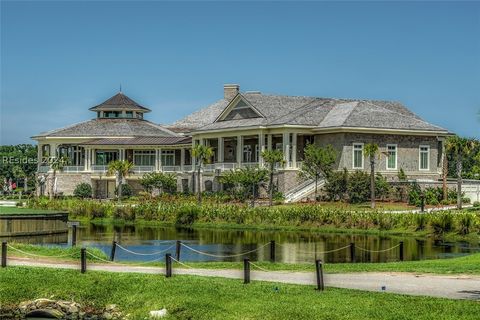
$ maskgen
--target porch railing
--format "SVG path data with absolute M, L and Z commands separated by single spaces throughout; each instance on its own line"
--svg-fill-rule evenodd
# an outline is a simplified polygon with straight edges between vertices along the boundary
M 82 172 L 86 169 L 85 168 L 84 166 L 65 166 L 63 169 L 64 172 L 69 173 L 73 173 Z
M 108 166 L 104 165 L 92 165 L 91 167 L 91 171 L 94 172 L 99 172 L 103 173 L 107 171 L 108 170 Z
M 38 170 L 39 173 L 45 173 L 49 171 L 50 169 L 50 167 L 48 166 L 40 166 Z
M 155 171 L 155 167 L 153 166 L 134 166 L 133 169 L 133 173 L 138 174 L 147 173 Z
M 162 166 L 161 169 L 164 172 L 180 172 L 181 170 L 181 166 Z

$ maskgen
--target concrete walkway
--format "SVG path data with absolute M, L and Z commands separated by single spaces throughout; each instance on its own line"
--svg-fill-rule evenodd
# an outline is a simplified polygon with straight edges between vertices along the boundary
M 388 272 L 382 273 L 381 272 L 369 273 L 324 274 L 325 286 L 332 287 L 353 289 L 382 292 L 382 287 L 385 287 L 385 292 L 413 295 L 440 297 L 455 299 L 468 299 L 480 301 L 480 276 L 458 275 L 437 275 Z M 270 271 L 272 272 L 254 271 L 252 265 L 251 280 L 304 285 L 316 285 L 314 273 L 304 272 Z M 91 263 L 87 265 L 87 270 L 134 273 L 155 274 L 165 274 L 164 268 L 158 267 L 136 266 L 117 264 L 96 264 Z M 173 275 L 194 275 L 208 277 L 219 277 L 237 279 L 243 279 L 243 270 L 174 268 Z M 58 268 L 79 270 L 79 264 L 70 262 L 61 263 L 43 260 L 34 260 L 26 258 L 10 258 L 7 265 L 19 266 Z

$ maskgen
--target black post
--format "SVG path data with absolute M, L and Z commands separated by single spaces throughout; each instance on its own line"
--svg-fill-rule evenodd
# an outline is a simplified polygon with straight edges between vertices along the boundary
M 354 263 L 356 262 L 355 251 L 355 245 L 354 243 L 350 243 L 350 260 L 353 264 Z
M 115 241 L 113 241 L 112 244 L 111 252 L 110 257 L 110 261 L 114 261 L 115 257 L 116 249 L 117 242 Z
M 176 260 L 179 261 L 180 261 L 181 246 L 181 242 L 182 241 L 178 240 L 176 242 Z
M 271 240 L 270 245 L 270 260 L 272 263 L 275 262 L 276 254 L 275 249 L 276 251 L 275 240 Z
M 399 257 L 400 261 L 404 261 L 404 242 L 402 241 L 400 241 L 399 250 Z
M 1 257 L 1 267 L 4 268 L 7 266 L 7 242 L 5 241 L 2 242 Z
M 324 290 L 324 286 L 323 271 L 322 261 L 320 260 L 316 260 L 316 272 L 317 286 L 317 290 L 322 291 Z
M 165 257 L 166 267 L 166 276 L 167 278 L 172 276 L 172 263 L 171 254 L 169 253 L 167 253 Z
M 72 226 L 72 239 L 71 243 L 72 247 L 76 246 L 76 241 L 77 235 L 76 237 L 77 231 L 77 226 L 78 225 L 74 224 Z
M 244 261 L 244 284 L 246 284 L 250 283 L 250 263 L 248 258 L 245 258 Z
M 425 207 L 425 195 L 422 190 L 420 197 L 421 203 L 421 211 L 423 214 Z
M 86 248 L 81 248 L 81 273 L 85 273 L 87 268 L 86 255 Z

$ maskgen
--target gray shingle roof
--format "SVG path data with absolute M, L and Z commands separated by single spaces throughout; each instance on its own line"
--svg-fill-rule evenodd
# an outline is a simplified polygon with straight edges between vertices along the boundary
M 150 136 L 159 137 L 177 137 L 181 136 L 161 126 L 145 120 L 135 119 L 97 119 L 87 121 L 72 125 L 62 128 L 38 134 L 33 138 L 40 137 L 121 137 Z
M 147 108 L 140 105 L 136 102 L 121 92 L 120 92 L 108 99 L 102 103 L 89 109 L 89 110 L 94 111 L 109 111 L 122 110 L 133 111 L 150 112 L 151 110 Z
M 447 130 L 429 123 L 423 120 L 400 103 L 388 101 L 343 99 L 270 95 L 266 95 L 258 93 L 241 93 L 242 97 L 266 117 L 263 118 L 240 119 L 224 121 L 214 121 L 228 105 L 227 100 L 221 100 L 186 117 L 174 123 L 171 127 L 180 128 L 186 128 L 190 131 L 204 131 L 238 127 L 292 125 L 309 126 L 316 128 L 360 127 L 364 128 L 409 130 L 442 131 L 447 132 Z
M 175 145 L 184 144 L 191 145 L 191 137 L 136 137 L 134 138 L 109 138 L 95 139 L 81 144 L 83 145 Z

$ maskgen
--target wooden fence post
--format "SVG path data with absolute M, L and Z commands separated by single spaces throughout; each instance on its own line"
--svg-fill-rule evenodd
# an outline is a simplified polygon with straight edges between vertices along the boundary
M 270 245 L 270 260 L 271 262 L 275 262 L 276 254 L 275 250 L 276 252 L 275 240 L 271 240 Z
M 404 242 L 402 241 L 400 241 L 399 250 L 399 257 L 400 261 L 404 261 Z
M 165 257 L 166 267 L 166 274 L 165 274 L 167 278 L 171 277 L 172 275 L 172 263 L 171 254 L 169 253 L 167 253 Z
M 317 286 L 317 290 L 322 291 L 324 290 L 324 286 L 323 271 L 322 261 L 321 260 L 317 260 L 315 261 L 316 267 L 316 272 Z
M 355 245 L 354 243 L 350 243 L 350 260 L 353 264 L 354 263 L 356 262 L 355 249 Z
M 71 242 L 71 246 L 74 247 L 76 246 L 77 230 L 77 226 L 76 224 L 72 224 Z
M 7 242 L 5 241 L 2 242 L 1 257 L 1 267 L 4 268 L 7 266 Z
M 248 258 L 245 258 L 244 261 L 244 284 L 246 284 L 250 283 L 250 263 Z
M 115 257 L 116 249 L 117 242 L 115 241 L 113 241 L 112 244 L 111 252 L 110 257 L 110 261 L 114 261 Z
M 85 273 L 87 268 L 86 255 L 86 248 L 81 248 L 81 273 Z
M 176 260 L 179 261 L 180 261 L 181 246 L 181 242 L 182 241 L 178 240 L 176 242 Z

